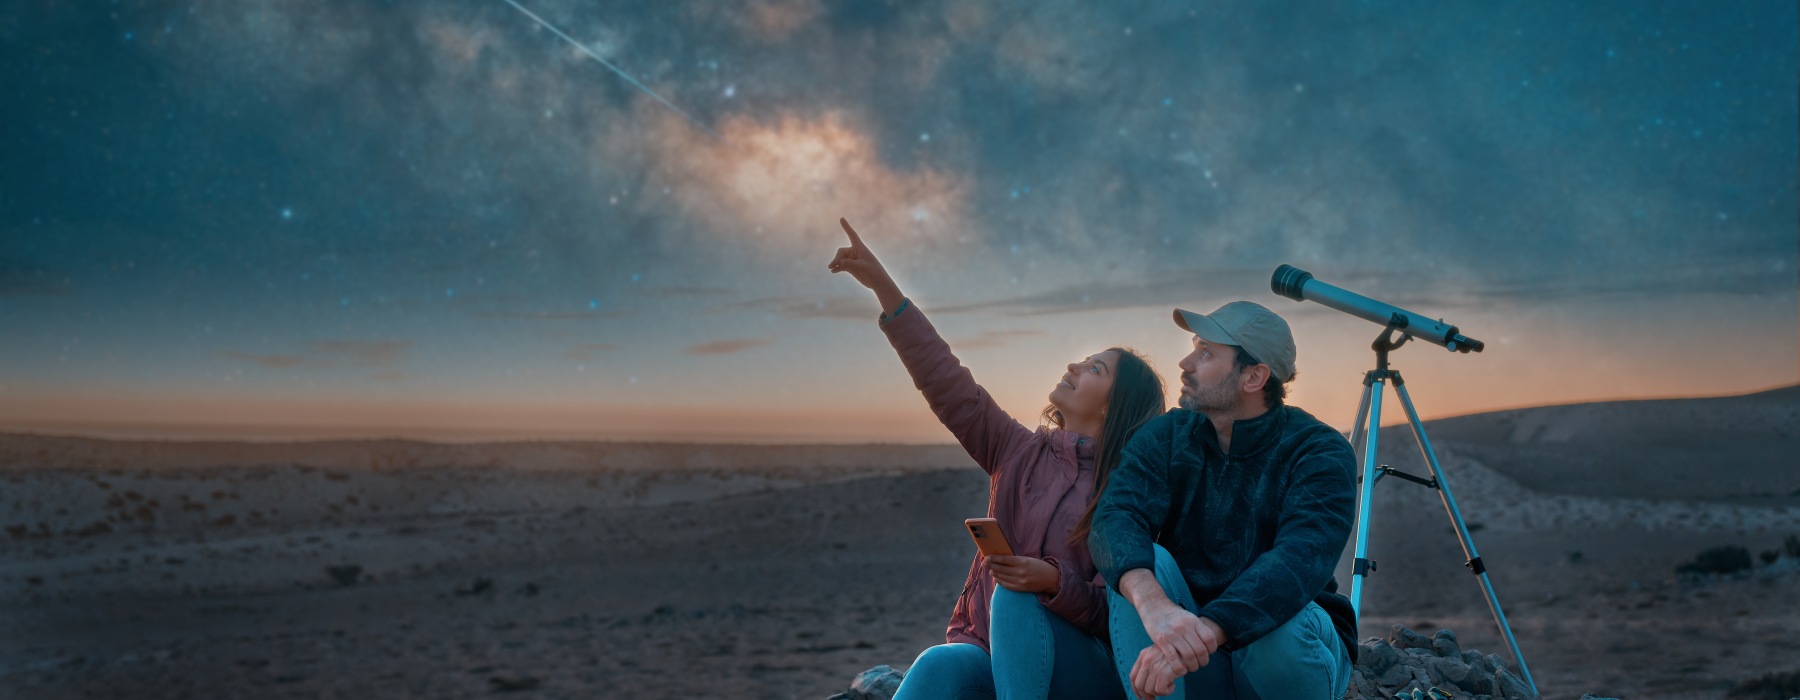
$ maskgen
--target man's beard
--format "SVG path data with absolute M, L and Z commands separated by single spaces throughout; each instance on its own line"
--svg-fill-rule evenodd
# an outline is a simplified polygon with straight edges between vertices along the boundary
M 1183 372 L 1180 378 L 1184 386 L 1192 390 L 1192 395 L 1185 393 L 1181 394 L 1178 403 L 1181 408 L 1198 412 L 1228 412 L 1236 406 L 1236 394 L 1233 390 L 1237 373 L 1230 375 L 1214 385 L 1203 387 L 1198 385 L 1192 373 Z

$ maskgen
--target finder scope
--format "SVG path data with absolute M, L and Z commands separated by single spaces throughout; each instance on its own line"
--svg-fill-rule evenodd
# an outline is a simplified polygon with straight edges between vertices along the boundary
M 1271 285 L 1274 293 L 1299 301 L 1312 301 L 1384 326 L 1389 326 L 1409 336 L 1439 345 L 1456 352 L 1481 352 L 1485 346 L 1483 342 L 1461 335 L 1455 326 L 1324 283 L 1314 278 L 1310 273 L 1283 263 L 1273 274 Z

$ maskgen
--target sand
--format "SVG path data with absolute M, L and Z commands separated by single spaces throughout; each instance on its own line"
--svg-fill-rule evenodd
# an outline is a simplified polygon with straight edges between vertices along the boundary
M 383 697 L 826 698 L 870 665 L 904 666 L 941 635 L 972 552 L 959 520 L 984 513 L 985 478 L 955 446 L 706 446 L 557 443 L 447 445 L 394 441 L 263 444 L 121 441 L 5 434 L 0 446 L 0 697 Z M 1746 397 L 1544 408 L 1450 419 L 1427 426 L 1533 675 L 1548 697 L 1710 698 L 1763 673 L 1800 670 L 1800 559 L 1729 576 L 1676 575 L 1675 568 L 1709 547 L 1741 544 L 1757 554 L 1800 532 L 1799 388 Z M 1384 634 L 1389 624 L 1456 629 L 1465 646 L 1508 656 L 1434 492 L 1390 478 L 1378 483 L 1371 555 L 1380 568 L 1368 581 L 1363 636 Z M 1417 452 L 1402 431 L 1383 430 L 1384 462 L 1418 473 Z

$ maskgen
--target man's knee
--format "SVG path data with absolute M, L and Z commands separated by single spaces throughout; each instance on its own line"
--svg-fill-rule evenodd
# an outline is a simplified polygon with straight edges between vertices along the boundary
M 1155 563 L 1154 575 L 1166 597 L 1184 609 L 1197 614 L 1197 609 L 1192 600 L 1189 588 L 1179 564 L 1167 550 L 1159 544 L 1153 544 Z
M 1315 604 L 1309 604 L 1285 623 L 1233 655 L 1242 672 L 1262 697 L 1299 697 L 1336 698 L 1342 694 L 1349 679 L 1341 673 L 1347 665 L 1342 662 L 1345 652 L 1328 615 Z
M 1161 545 L 1152 543 L 1154 555 L 1155 568 L 1158 572 L 1167 571 L 1172 571 L 1179 572 L 1179 567 L 1172 555 L 1168 550 Z

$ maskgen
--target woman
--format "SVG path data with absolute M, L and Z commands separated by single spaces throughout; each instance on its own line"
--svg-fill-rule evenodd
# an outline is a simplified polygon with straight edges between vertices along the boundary
M 909 302 L 847 221 L 839 219 L 852 245 L 838 250 L 829 267 L 833 273 L 846 272 L 874 292 L 882 308 L 881 327 L 930 407 L 990 478 L 989 516 L 997 519 L 1016 556 L 975 557 L 951 619 L 944 644 L 924 650 L 910 668 L 894 700 L 941 700 L 947 698 L 1123 698 L 1107 645 L 1107 593 L 1086 549 L 1087 529 L 1095 501 L 1131 432 L 1164 411 L 1164 385 L 1139 354 L 1115 347 L 1069 365 L 1051 392 L 1044 417 L 1053 427 L 1030 430 L 1003 412 L 962 366 L 919 309 Z

